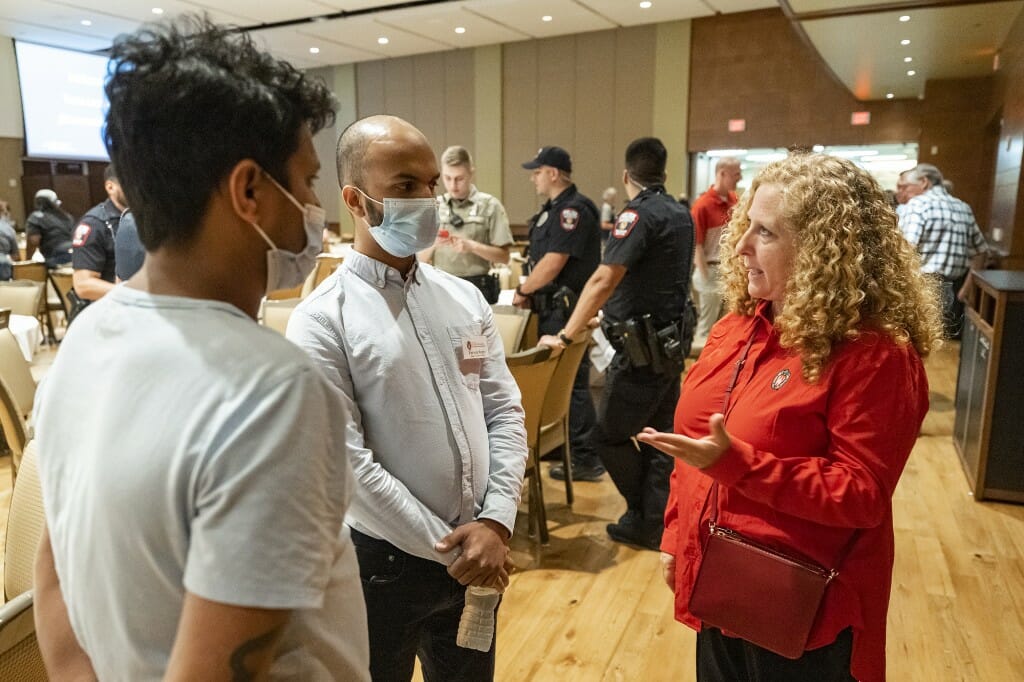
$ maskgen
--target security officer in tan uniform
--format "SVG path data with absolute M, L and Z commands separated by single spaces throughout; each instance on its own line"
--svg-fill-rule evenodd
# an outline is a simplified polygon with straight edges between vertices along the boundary
M 480 191 L 472 184 L 474 168 L 471 156 L 463 146 L 451 146 L 442 155 L 442 178 L 447 192 L 439 198 L 440 231 L 434 245 L 419 253 L 419 259 L 432 264 L 442 270 L 471 282 L 479 288 L 487 301 L 492 304 L 497 302 L 500 287 L 496 276 L 489 274 L 492 263 L 508 263 L 510 247 L 513 241 L 506 212 L 499 200 L 491 195 Z

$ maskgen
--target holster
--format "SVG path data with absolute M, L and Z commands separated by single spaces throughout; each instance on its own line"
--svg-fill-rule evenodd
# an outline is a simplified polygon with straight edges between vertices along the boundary
M 552 284 L 542 288 L 532 294 L 532 309 L 540 315 L 545 315 L 556 312 L 562 312 L 566 318 L 571 314 L 578 300 L 578 296 L 573 290 L 566 286 L 556 286 Z
M 688 351 L 683 320 L 658 325 L 649 314 L 616 323 L 602 323 L 602 330 L 615 350 L 623 354 L 631 367 L 638 368 L 649 367 L 655 374 L 677 374 L 682 371 Z

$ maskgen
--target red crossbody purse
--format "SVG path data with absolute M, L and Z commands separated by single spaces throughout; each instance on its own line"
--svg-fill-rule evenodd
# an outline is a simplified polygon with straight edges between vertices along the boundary
M 737 532 L 718 524 L 718 483 L 714 482 L 709 491 L 711 506 L 708 536 L 703 548 L 701 563 L 688 606 L 689 612 L 704 622 L 785 657 L 796 660 L 804 653 L 810 632 L 827 588 L 838 572 L 753 541 Z M 726 393 L 723 414 L 727 414 L 730 396 L 753 342 L 753 335 L 738 362 Z M 840 565 L 856 536 L 856 531 L 834 565 Z

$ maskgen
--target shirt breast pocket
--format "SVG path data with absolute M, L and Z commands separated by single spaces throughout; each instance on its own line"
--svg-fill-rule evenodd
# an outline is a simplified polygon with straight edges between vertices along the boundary
M 482 324 L 478 322 L 466 325 L 455 325 L 447 327 L 453 350 L 464 384 L 472 390 L 479 390 L 480 374 L 483 362 L 487 355 L 487 341 L 482 329 Z

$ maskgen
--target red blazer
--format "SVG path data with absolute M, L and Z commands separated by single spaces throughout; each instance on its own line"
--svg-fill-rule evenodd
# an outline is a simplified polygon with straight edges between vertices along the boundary
M 780 347 L 767 303 L 762 303 L 752 318 L 731 313 L 714 326 L 705 348 L 685 379 L 675 416 L 675 431 L 697 439 L 708 434 L 708 417 L 721 410 L 725 390 L 736 363 L 752 334 L 755 339 L 732 395 L 726 426 L 733 443 L 717 462 L 703 471 L 677 461 L 667 505 L 662 550 L 676 556 L 675 615 L 682 623 L 699 630 L 700 622 L 686 609 L 699 566 L 709 511 L 701 513 L 712 478 L 721 484 L 719 523 L 773 547 L 795 551 L 829 568 L 838 568 L 839 574 L 829 587 L 808 643 L 808 650 L 828 645 L 847 627 L 853 627 L 854 639 L 851 672 L 860 681 L 884 680 L 886 620 L 894 555 L 891 498 L 928 408 L 928 386 L 923 364 L 911 344 L 900 345 L 885 334 L 865 329 L 857 339 L 837 345 L 817 384 L 808 384 L 802 378 L 800 357 Z M 835 560 L 856 530 L 860 534 L 841 565 Z

